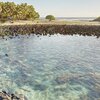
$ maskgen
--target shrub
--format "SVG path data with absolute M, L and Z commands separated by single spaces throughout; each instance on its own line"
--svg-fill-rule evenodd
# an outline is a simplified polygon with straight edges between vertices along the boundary
M 52 15 L 47 15 L 45 19 L 48 19 L 50 21 L 55 20 L 55 17 Z

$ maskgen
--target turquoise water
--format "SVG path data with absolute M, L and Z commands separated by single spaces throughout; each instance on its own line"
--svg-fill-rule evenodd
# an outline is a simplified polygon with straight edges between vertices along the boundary
M 92 37 L 77 36 L 79 35 L 73 36 L 54 35 L 50 36 L 41 36 L 39 37 L 35 35 L 33 36 L 31 35 L 30 37 L 26 36 L 20 36 L 20 38 L 17 37 L 12 39 L 0 39 L 0 90 L 5 90 L 8 92 L 13 93 L 24 94 L 27 99 L 30 100 L 100 100 L 100 38 L 98 39 L 95 37 L 90 36 Z

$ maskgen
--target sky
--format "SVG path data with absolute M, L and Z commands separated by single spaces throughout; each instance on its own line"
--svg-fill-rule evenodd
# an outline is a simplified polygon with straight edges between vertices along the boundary
M 54 15 L 56 17 L 96 17 L 100 16 L 100 0 L 0 0 L 0 1 L 4 1 L 4 2 L 8 1 L 17 3 L 18 4 L 23 3 L 27 3 L 33 5 L 37 12 L 39 12 L 40 16 L 43 17 L 44 17 L 49 14 Z

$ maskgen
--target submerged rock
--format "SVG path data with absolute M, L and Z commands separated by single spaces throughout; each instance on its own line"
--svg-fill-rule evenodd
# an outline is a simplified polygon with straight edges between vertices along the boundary
M 36 86 L 35 84 L 34 90 L 38 90 L 42 91 L 46 90 L 47 87 L 46 86 L 41 84 L 37 84 Z
M 63 74 L 59 76 L 54 80 L 59 84 L 63 84 L 67 82 L 77 80 L 89 75 L 91 74 Z
M 8 57 L 8 54 L 5 54 L 6 57 Z

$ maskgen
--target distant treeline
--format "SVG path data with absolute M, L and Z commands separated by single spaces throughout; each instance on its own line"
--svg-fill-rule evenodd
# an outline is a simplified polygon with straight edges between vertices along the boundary
M 3 20 L 1 21 L 6 20 L 26 20 L 30 19 L 33 20 L 37 18 L 39 18 L 39 16 L 38 11 L 37 13 L 32 5 L 28 5 L 27 3 L 16 4 L 13 2 L 0 2 L 0 20 Z

